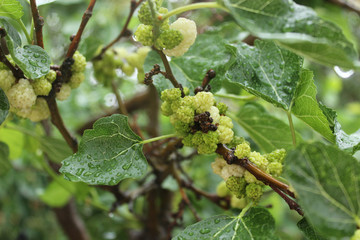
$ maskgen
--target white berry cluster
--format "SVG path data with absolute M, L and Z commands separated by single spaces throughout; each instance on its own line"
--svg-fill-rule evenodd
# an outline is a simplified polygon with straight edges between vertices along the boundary
M 191 20 L 184 18 L 178 18 L 177 20 L 170 25 L 170 29 L 173 29 L 178 31 L 182 34 L 183 38 L 179 45 L 171 49 L 165 49 L 164 52 L 167 56 L 173 56 L 177 57 L 181 56 L 186 52 L 187 52 L 190 46 L 194 43 L 197 36 L 197 30 L 195 22 Z
M 52 88 L 52 83 L 56 78 L 56 74 L 54 70 L 50 70 L 48 74 L 38 79 L 31 80 L 23 78 L 17 81 L 12 72 L 2 63 L 0 66 L 0 87 L 5 93 L 9 101 L 10 105 L 10 111 L 21 117 L 27 118 L 33 121 L 40 121 L 48 118 L 50 114 L 46 101 L 43 97 L 48 96 Z M 10 63 L 15 64 L 12 60 L 10 56 L 7 57 Z
M 63 83 L 60 89 L 60 91 L 56 93 L 56 99 L 60 101 L 62 101 L 67 100 L 71 93 L 72 88 L 73 89 L 78 88 L 85 78 L 85 74 L 84 74 L 87 62 L 86 63 L 86 58 L 78 51 L 77 50 L 73 56 L 74 62 L 71 68 L 72 75 L 67 83 Z
M 232 120 L 219 110 L 218 105 L 222 104 L 216 104 L 213 94 L 209 92 L 199 92 L 194 96 L 188 96 L 189 91 L 185 88 L 184 92 L 186 96 L 182 97 L 181 89 L 177 88 L 164 90 L 161 94 L 161 98 L 163 101 L 161 108 L 163 115 L 170 117 L 170 122 L 173 124 L 178 135 L 183 138 L 183 145 L 191 147 L 195 147 L 200 154 L 209 154 L 214 153 L 217 148 L 217 144 L 221 143 L 226 144 L 231 142 L 234 136 Z
M 191 20 L 184 18 L 180 18 L 178 19 L 170 25 L 168 19 L 161 21 L 162 15 L 167 13 L 168 9 L 160 7 L 160 2 L 156 0 L 156 9 L 158 18 L 153 18 L 148 2 L 143 3 L 139 11 L 138 16 L 141 23 L 136 30 L 135 35 L 136 40 L 143 44 L 145 46 L 154 46 L 159 49 L 163 51 L 166 55 L 170 56 L 174 56 L 178 57 L 183 55 L 195 41 L 197 34 L 197 30 L 195 22 Z M 154 30 L 154 26 L 158 28 L 158 34 Z
M 222 157 L 218 157 L 211 165 L 214 172 L 224 179 L 229 190 L 235 196 L 240 199 L 244 198 L 251 201 L 257 203 L 262 195 L 262 191 L 263 183 L 255 178 L 256 177 L 239 165 L 233 164 L 229 165 Z M 283 166 L 282 163 L 286 154 L 285 149 L 278 149 L 268 154 L 262 155 L 258 152 L 251 150 L 249 143 L 243 140 L 238 141 L 234 155 L 240 159 L 245 157 L 259 168 L 275 177 L 279 177 L 281 175 Z
M 102 83 L 106 86 L 109 86 L 114 79 L 116 79 L 117 75 L 116 70 L 119 69 L 127 76 L 131 76 L 137 68 L 137 75 L 138 81 L 142 83 L 144 81 L 145 75 L 143 66 L 146 58 L 148 54 L 151 49 L 148 47 L 142 47 L 138 48 L 136 52 L 128 52 L 128 50 L 122 47 L 117 48 L 109 49 L 104 54 L 101 60 L 94 60 L 94 74 L 97 80 Z

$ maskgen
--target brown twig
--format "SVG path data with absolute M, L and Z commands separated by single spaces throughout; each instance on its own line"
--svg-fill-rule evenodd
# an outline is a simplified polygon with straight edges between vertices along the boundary
M 76 138 L 72 137 L 71 135 L 67 129 L 64 124 L 61 116 L 58 109 L 57 103 L 55 99 L 55 92 L 52 90 L 48 97 L 45 98 L 47 102 L 51 115 L 51 121 L 53 124 L 59 131 L 71 149 L 72 149 L 73 153 L 76 153 L 78 149 L 78 144 Z
M 68 51 L 66 55 L 66 58 L 72 58 L 77 49 L 81 39 L 81 37 L 89 19 L 91 18 L 93 9 L 95 5 L 96 1 L 97 0 L 91 0 L 86 10 L 83 15 L 81 23 L 79 28 L 69 47 Z
M 138 110 L 143 109 L 148 107 L 149 101 L 149 90 L 140 93 L 136 95 L 131 99 L 125 102 L 124 104 L 126 108 L 128 113 L 130 114 Z M 116 109 L 109 113 L 98 116 L 90 120 L 84 124 L 79 128 L 75 131 L 79 134 L 82 135 L 85 130 L 87 129 L 91 129 L 94 123 L 99 119 L 105 117 L 110 116 L 118 112 L 120 110 Z
M 296 202 L 291 199 L 278 188 L 271 185 L 269 185 L 271 188 L 285 200 L 291 210 L 294 210 L 297 211 L 302 217 L 304 214 L 300 207 Z
M 285 193 L 295 199 L 295 195 L 289 188 L 289 186 L 279 181 L 271 176 L 260 169 L 246 158 L 238 159 L 234 154 L 234 150 L 230 149 L 223 144 L 218 144 L 218 148 L 217 148 L 216 152 L 224 158 L 228 164 L 236 164 L 243 167 L 253 175 L 260 181 L 274 189 L 277 189 L 277 193 L 281 192 L 280 196 L 289 204 L 290 209 L 294 209 L 300 214 L 301 210 L 299 211 L 300 208 L 298 204 L 283 193 Z M 298 206 L 295 209 L 294 206 Z
M 183 179 L 182 182 L 182 186 L 194 192 L 197 196 L 198 197 L 204 197 L 216 204 L 222 208 L 226 210 L 230 208 L 230 198 L 228 197 L 219 197 L 219 196 L 215 194 L 211 194 L 201 190 L 195 187 L 192 183 L 186 182 Z
M 36 40 L 36 44 L 42 48 L 44 48 L 43 37 L 42 29 L 44 25 L 44 21 L 43 17 L 39 15 L 39 12 L 36 4 L 36 0 L 30 0 L 30 4 L 33 18 L 35 30 Z
M 176 164 L 174 163 L 173 162 L 171 173 L 173 177 L 174 177 L 178 184 L 179 190 L 180 193 L 182 198 L 188 206 L 190 210 L 194 216 L 196 220 L 197 221 L 201 221 L 201 220 L 193 206 L 190 201 L 187 195 L 182 186 L 183 186 L 182 182 L 183 182 L 181 178 L 177 172 L 176 168 Z
M 96 60 L 100 60 L 105 52 L 123 37 L 130 36 L 131 34 L 130 29 L 129 31 L 128 26 L 133 15 L 136 9 L 143 1 L 144 0 L 140 0 L 136 2 L 135 0 L 131 0 L 130 5 L 130 12 L 124 25 L 120 33 L 114 40 L 104 47 L 102 48 L 100 53 L 92 59 L 93 61 Z
M 180 88 L 180 84 L 177 81 L 172 71 L 169 63 L 166 56 L 162 51 L 155 48 L 153 48 L 159 55 L 161 58 L 164 65 L 166 71 L 166 75 L 164 76 L 169 80 L 170 80 L 174 87 L 176 88 Z
M 67 236 L 68 236 L 69 240 L 90 240 L 90 238 L 86 230 L 86 228 L 76 209 L 76 207 L 74 199 L 71 199 L 65 206 L 58 208 L 53 208 L 54 211 L 58 221 Z

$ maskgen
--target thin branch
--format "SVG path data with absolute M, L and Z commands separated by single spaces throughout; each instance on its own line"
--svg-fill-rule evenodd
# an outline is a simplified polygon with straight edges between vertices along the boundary
M 160 56 L 164 65 L 166 71 L 166 75 L 165 77 L 170 80 L 173 85 L 175 88 L 179 88 L 180 86 L 172 72 L 170 65 L 167 59 L 165 54 L 162 51 L 155 48 L 154 49 Z
M 300 207 L 296 202 L 291 199 L 279 189 L 278 188 L 271 185 L 269 185 L 271 188 L 285 200 L 291 210 L 294 210 L 297 211 L 302 217 L 304 214 Z
M 124 25 L 120 33 L 114 40 L 104 47 L 102 49 L 100 53 L 92 59 L 93 61 L 96 60 L 100 60 L 105 52 L 117 42 L 120 41 L 121 38 L 128 36 L 132 35 L 131 34 L 130 29 L 129 31 L 128 26 L 133 15 L 138 6 L 144 1 L 142 0 L 140 0 L 136 2 L 135 0 L 131 0 L 130 5 L 130 12 Z
M 119 113 L 120 113 L 124 115 L 128 115 L 128 113 L 125 105 L 124 104 L 124 103 L 119 93 L 117 83 L 113 80 L 111 83 L 111 85 L 113 92 L 115 95 L 118 103 L 119 109 Z
M 179 175 L 176 170 L 176 166 L 174 162 L 172 165 L 171 173 L 173 177 L 174 177 L 178 184 L 180 193 L 182 198 L 188 206 L 190 210 L 196 219 L 197 221 L 201 221 L 201 220 L 192 204 L 191 203 L 186 193 L 182 187 L 183 186 L 181 177 Z
M 216 204 L 222 208 L 226 210 L 230 208 L 230 198 L 228 197 L 219 197 L 219 196 L 215 194 L 211 194 L 201 190 L 197 188 L 191 183 L 182 180 L 182 186 L 194 192 L 197 196 L 198 197 L 204 197 Z
M 91 18 L 93 9 L 95 5 L 96 1 L 97 0 L 91 0 L 91 1 L 88 6 L 88 7 L 84 13 L 82 19 L 82 21 L 79 28 L 77 33 L 73 39 L 68 50 L 67 55 L 66 53 L 66 58 L 72 58 L 77 49 L 81 39 L 81 37 L 89 19 Z
M 300 215 L 302 212 L 300 207 L 294 200 L 290 199 L 287 195 L 295 199 L 295 195 L 289 188 L 289 186 L 279 181 L 271 176 L 260 169 L 246 158 L 238 159 L 234 154 L 234 150 L 230 149 L 223 144 L 218 144 L 218 148 L 217 148 L 216 152 L 224 158 L 228 164 L 235 164 L 241 166 L 247 170 L 253 175 L 260 181 L 274 189 L 288 204 L 291 209 L 296 210 Z
M 36 44 L 42 48 L 44 48 L 43 37 L 42 29 L 44 25 L 44 21 L 43 17 L 39 15 L 39 12 L 36 4 L 36 0 L 30 0 L 31 9 L 32 13 L 35 30 L 36 40 Z
M 57 103 L 55 99 L 55 93 L 53 90 L 49 95 L 49 96 L 45 98 L 47 102 L 51 115 L 51 121 L 53 124 L 59 131 L 71 149 L 72 149 L 73 153 L 76 153 L 78 149 L 78 144 L 76 138 L 72 137 L 71 135 L 67 129 L 64 124 L 61 116 L 58 109 Z
M 131 99 L 125 102 L 124 104 L 129 114 L 141 109 L 147 108 L 149 103 L 149 90 L 140 93 L 136 95 Z M 86 129 L 91 129 L 94 123 L 99 119 L 105 117 L 110 116 L 118 112 L 120 110 L 116 109 L 106 114 L 101 115 L 89 120 L 89 121 L 84 124 L 79 128 L 75 131 L 81 136 Z

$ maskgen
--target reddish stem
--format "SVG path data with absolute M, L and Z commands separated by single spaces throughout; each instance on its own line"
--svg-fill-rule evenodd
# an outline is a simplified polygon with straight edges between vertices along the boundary
M 43 37 L 42 29 L 44 25 L 44 21 L 43 17 L 39 15 L 39 12 L 36 4 L 36 0 L 30 0 L 30 4 L 33 18 L 35 30 L 36 40 L 36 44 L 42 48 L 44 48 Z

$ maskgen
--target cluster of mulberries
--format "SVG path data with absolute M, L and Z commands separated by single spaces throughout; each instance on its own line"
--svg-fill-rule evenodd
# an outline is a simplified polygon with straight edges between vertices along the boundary
M 136 52 L 129 52 L 123 47 L 107 50 L 104 54 L 101 60 L 94 61 L 94 74 L 97 80 L 107 86 L 117 77 L 116 69 L 120 69 L 125 75 L 130 76 L 135 72 L 135 69 L 137 69 L 138 75 L 137 75 L 139 82 L 143 82 L 145 75 L 143 67 L 145 60 L 147 55 L 151 49 L 148 47 L 142 47 L 138 48 Z
M 257 203 L 262 195 L 264 184 L 253 175 L 241 166 L 235 164 L 229 165 L 223 158 L 219 157 L 211 164 L 214 173 L 219 175 L 225 180 L 227 188 L 231 192 L 231 196 L 234 196 L 239 199 L 246 199 L 240 202 L 245 203 L 251 200 L 255 203 Z M 278 149 L 268 154 L 262 155 L 255 151 L 251 151 L 249 143 L 244 140 L 237 145 L 234 153 L 237 158 L 246 158 L 263 171 L 270 174 L 275 177 L 281 176 L 283 166 L 282 164 L 286 154 L 285 149 Z
M 165 54 L 169 56 L 182 56 L 195 41 L 197 35 L 197 31 L 195 22 L 191 20 L 183 18 L 180 18 L 170 25 L 167 19 L 161 22 L 157 36 L 154 35 L 153 27 L 159 20 L 153 18 L 148 2 L 144 2 L 139 11 L 138 16 L 141 23 L 136 30 L 135 35 L 136 40 L 143 44 L 145 46 L 154 46 L 159 49 L 164 51 Z M 167 13 L 168 9 L 160 7 L 159 1 L 156 1 L 156 10 L 158 15 L 160 16 Z
M 183 145 L 191 147 L 195 147 L 200 154 L 209 154 L 214 153 L 219 143 L 226 144 L 231 142 L 234 136 L 232 120 L 228 117 L 224 115 L 225 113 L 220 114 L 220 109 L 216 106 L 224 106 L 221 104 L 216 104 L 213 94 L 209 92 L 199 92 L 194 96 L 188 96 L 189 92 L 188 88 L 184 90 L 185 97 L 182 97 L 182 91 L 178 88 L 164 90 L 161 94 L 161 98 L 163 102 L 161 108 L 163 115 L 170 117 L 170 121 L 173 125 L 178 135 L 183 138 Z
M 47 105 L 46 101 L 42 96 L 47 96 L 50 92 L 52 88 L 52 83 L 56 78 L 56 73 L 52 70 L 45 76 L 38 79 L 33 80 L 23 79 L 16 80 L 11 71 L 2 63 L 0 66 L 0 87 L 6 94 L 10 104 L 10 111 L 16 114 L 21 117 L 28 118 L 33 121 L 40 121 L 46 119 L 50 116 L 50 112 Z M 7 56 L 10 62 L 10 63 L 14 64 L 10 56 Z
M 44 97 L 48 96 L 52 88 L 52 84 L 56 79 L 57 73 L 51 69 L 45 76 L 33 80 L 24 78 L 17 80 L 12 73 L 4 64 L 0 64 L 0 87 L 6 94 L 10 104 L 10 111 L 21 117 L 30 119 L 32 121 L 37 122 L 48 118 L 50 114 L 47 103 Z M 74 55 L 74 63 L 72 66 L 72 76 L 69 82 L 62 85 L 59 92 L 55 94 L 58 100 L 66 100 L 70 94 L 72 88 L 77 88 L 84 79 L 84 73 L 86 65 L 86 59 L 78 51 Z M 15 65 L 10 56 L 6 56 L 11 64 Z
M 87 65 L 86 58 L 79 52 L 77 50 L 73 56 L 74 62 L 72 66 L 71 67 L 72 74 L 69 80 L 69 82 L 65 83 L 63 83 L 60 89 L 61 90 L 56 93 L 56 99 L 62 101 L 66 100 L 70 95 L 72 89 L 78 88 L 85 78 L 85 74 L 86 63 Z

